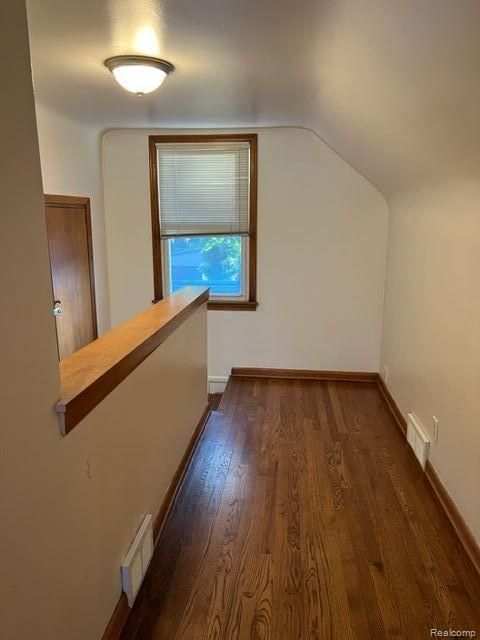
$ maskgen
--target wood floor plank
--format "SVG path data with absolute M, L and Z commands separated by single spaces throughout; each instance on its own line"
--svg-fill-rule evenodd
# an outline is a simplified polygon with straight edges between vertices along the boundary
M 232 379 L 211 417 L 191 461 L 148 572 L 122 636 L 122 640 L 362 640 L 415 640 L 430 637 L 430 628 L 475 630 L 480 635 L 480 581 L 434 498 L 413 455 L 389 413 L 377 387 L 371 383 L 331 382 L 237 378 Z

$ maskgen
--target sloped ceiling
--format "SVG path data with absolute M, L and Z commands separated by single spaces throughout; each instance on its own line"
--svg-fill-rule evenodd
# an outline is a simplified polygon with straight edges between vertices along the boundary
M 122 127 L 295 125 L 312 129 L 386 195 L 433 181 L 480 176 L 480 0 L 213 0 L 27 0 L 35 87 L 38 100 L 72 117 L 103 128 Z M 141 99 L 122 90 L 102 64 L 105 57 L 125 53 L 141 53 L 163 57 L 175 63 L 177 70 L 156 93 Z

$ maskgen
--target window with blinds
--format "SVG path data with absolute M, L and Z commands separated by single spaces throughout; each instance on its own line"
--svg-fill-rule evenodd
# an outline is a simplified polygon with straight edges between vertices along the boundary
M 159 299 L 187 285 L 205 285 L 210 287 L 210 308 L 256 308 L 256 200 L 257 178 L 257 136 L 253 134 L 237 135 L 150 136 L 150 154 L 152 189 L 152 228 L 154 236 L 154 264 L 155 298 Z
M 248 142 L 214 142 L 212 143 L 184 143 L 158 144 L 157 151 L 160 230 L 162 238 L 198 235 L 249 235 L 249 196 L 250 146 Z

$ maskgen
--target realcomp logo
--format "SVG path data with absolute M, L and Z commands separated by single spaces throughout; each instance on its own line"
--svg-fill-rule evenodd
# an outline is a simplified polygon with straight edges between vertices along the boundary
M 430 637 L 451 637 L 449 638 L 457 637 L 464 637 L 473 638 L 477 637 L 477 633 L 473 630 L 458 630 L 450 629 L 446 630 L 430 629 Z

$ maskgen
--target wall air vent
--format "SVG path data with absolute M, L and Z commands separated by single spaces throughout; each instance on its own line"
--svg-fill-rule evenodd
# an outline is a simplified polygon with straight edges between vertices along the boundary
M 129 608 L 132 606 L 153 555 L 153 538 L 152 515 L 148 513 L 143 520 L 139 529 L 134 539 L 122 564 L 122 574 L 123 590 L 127 596 Z
M 429 456 L 430 445 L 430 441 L 424 430 L 414 415 L 409 412 L 407 419 L 407 439 L 422 467 L 424 469 Z

